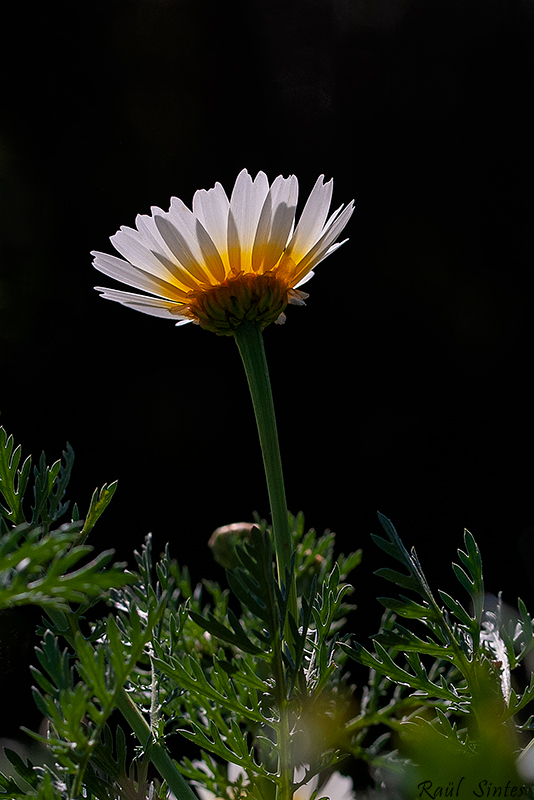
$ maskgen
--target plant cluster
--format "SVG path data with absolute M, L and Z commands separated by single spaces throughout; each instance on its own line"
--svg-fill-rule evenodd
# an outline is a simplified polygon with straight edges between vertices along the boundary
M 473 537 L 468 532 L 453 571 L 469 601 L 464 603 L 441 591 L 434 595 L 414 551 L 408 552 L 388 519 L 379 516 L 387 538 L 373 537 L 378 546 L 403 569 L 383 568 L 378 575 L 400 588 L 399 596 L 379 598 L 386 610 L 371 653 L 345 632 L 354 587 L 347 580 L 360 561 L 361 551 L 335 557 L 335 534 L 306 531 L 302 513 L 290 518 L 293 554 L 282 583 L 278 581 L 271 532 L 260 518 L 244 535 L 226 542 L 227 589 L 207 580 L 193 587 L 187 568 L 174 561 L 168 548 L 157 561 L 148 536 L 131 571 L 112 563 L 112 550 L 93 557 L 86 537 L 115 492 L 115 483 L 94 494 L 84 519 L 64 500 L 74 456 L 68 447 L 62 459 L 48 468 L 44 455 L 33 469 L 1 429 L 0 438 L 1 537 L 0 542 L 0 607 L 35 604 L 44 612 L 33 672 L 35 701 L 46 722 L 46 733 L 30 734 L 41 743 L 44 756 L 37 765 L 6 749 L 13 773 L 0 778 L 0 798 L 52 800 L 111 800 L 205 796 L 267 800 L 291 797 L 315 777 L 350 769 L 355 760 L 365 760 L 378 790 L 412 797 L 423 791 L 436 797 L 460 786 L 480 797 L 498 786 L 527 792 L 528 780 L 517 766 L 529 720 L 516 722 L 534 695 L 534 681 L 520 689 L 513 676 L 534 646 L 533 622 L 521 600 L 517 618 L 511 620 L 500 599 L 486 611 L 481 558 Z M 353 685 L 352 662 L 368 667 L 369 677 L 363 688 Z M 108 615 L 95 614 L 95 604 L 106 593 Z M 289 585 L 296 585 L 297 616 L 291 611 Z

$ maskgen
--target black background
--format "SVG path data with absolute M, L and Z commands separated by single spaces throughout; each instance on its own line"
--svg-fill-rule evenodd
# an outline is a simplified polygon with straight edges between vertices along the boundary
M 110 0 L 104 3 L 19 5 L 4 19 L 0 143 L 0 423 L 35 457 L 44 449 L 51 464 L 69 440 L 77 457 L 70 495 L 84 511 L 95 487 L 119 478 L 117 496 L 94 532 L 94 548 L 116 547 L 118 558 L 129 560 L 150 530 L 159 550 L 170 540 L 172 553 L 199 577 L 220 577 L 205 543 L 217 525 L 269 514 L 260 455 L 243 371 L 234 342 L 189 325 L 181 328 L 101 300 L 92 286 L 113 284 L 91 268 L 90 250 L 114 251 L 107 237 L 155 204 L 166 209 L 173 194 L 190 204 L 194 191 L 221 181 L 229 193 L 239 170 L 298 176 L 303 200 L 320 173 L 334 178 L 334 208 L 355 198 L 356 210 L 345 232 L 351 240 L 316 270 L 306 308 L 289 308 L 286 326 L 270 326 L 264 333 L 278 418 L 289 508 L 304 511 L 309 525 L 338 532 L 340 550 L 365 549 L 356 580 L 354 623 L 362 640 L 379 626 L 380 608 L 374 598 L 386 588 L 371 572 L 385 563 L 368 534 L 379 531 L 376 509 L 391 517 L 407 546 L 415 545 L 434 585 L 456 593 L 450 569 L 465 526 L 473 532 L 483 552 L 488 590 L 533 604 L 532 401 L 533 123 L 534 4 L 529 0 L 352 0 L 212 3 L 201 0 Z M 1 668 L 13 688 L 27 680 L 27 660 L 15 652 L 22 628 L 6 624 Z M 2 716 L 2 727 L 13 733 L 20 721 Z M 21 705 L 21 721 L 27 724 L 31 713 Z

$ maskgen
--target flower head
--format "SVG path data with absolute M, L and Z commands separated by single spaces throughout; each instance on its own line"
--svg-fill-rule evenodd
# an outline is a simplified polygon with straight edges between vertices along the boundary
M 137 215 L 136 228 L 122 227 L 110 240 L 124 259 L 93 251 L 95 269 L 121 282 L 151 294 L 143 295 L 97 287 L 104 297 L 148 314 L 172 319 L 179 325 L 192 321 L 219 334 L 230 335 L 244 320 L 255 320 L 263 327 L 273 322 L 284 322 L 286 304 L 302 305 L 307 295 L 298 288 L 313 275 L 313 268 L 342 244 L 337 240 L 353 212 L 353 203 L 338 209 L 327 219 L 334 183 L 319 176 L 295 227 L 298 184 L 296 177 L 277 177 L 270 187 L 266 174 L 260 171 L 254 180 L 244 169 L 238 176 L 229 200 L 220 182 L 209 190 L 200 190 L 195 193 L 191 211 L 178 198 L 172 198 L 168 213 L 154 206 L 151 215 Z

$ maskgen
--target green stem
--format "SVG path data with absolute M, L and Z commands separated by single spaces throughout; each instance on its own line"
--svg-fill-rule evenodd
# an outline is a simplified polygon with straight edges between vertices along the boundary
M 291 800 L 293 793 L 293 767 L 291 757 L 291 736 L 289 715 L 288 690 L 282 653 L 282 644 L 281 640 L 275 640 L 273 648 L 272 668 L 275 681 L 275 695 L 279 713 L 279 721 L 276 727 L 277 734 L 278 775 L 280 779 L 276 794 L 276 800 Z
M 159 744 L 154 743 L 150 752 L 151 761 L 167 784 L 174 796 L 179 800 L 199 800 L 183 777 L 176 768 L 171 757 L 165 748 Z M 117 699 L 117 707 L 121 712 L 141 744 L 145 746 L 151 737 L 150 727 L 136 706 L 125 691 L 121 689 Z
M 260 325 L 255 322 L 245 322 L 236 328 L 234 335 L 245 369 L 254 410 L 262 453 L 270 505 L 279 585 L 286 581 L 286 572 L 290 567 L 293 546 L 290 529 L 272 392 Z M 280 720 L 278 728 L 278 773 L 281 780 L 277 794 L 277 800 L 291 800 L 293 780 L 290 745 L 291 736 L 289 722 L 286 681 L 281 653 L 277 647 L 273 659 Z M 294 619 L 298 621 L 295 579 L 293 576 L 289 590 L 288 608 Z M 287 639 L 291 635 L 287 621 L 285 633 Z
M 277 678 L 277 702 L 279 710 L 280 719 L 278 727 L 278 774 L 281 779 L 281 783 L 277 792 L 277 800 L 291 800 L 293 793 L 293 767 L 291 757 L 291 736 L 288 712 L 289 712 L 286 694 L 286 688 L 284 676 L 284 671 L 280 653 L 278 653 L 279 663 L 279 668 Z
M 257 322 L 244 322 L 235 329 L 234 336 L 244 365 L 252 400 L 262 452 L 270 505 L 279 583 L 285 580 L 285 570 L 290 568 L 292 545 L 276 422 L 270 381 L 261 328 Z M 296 618 L 296 598 L 294 587 L 291 587 L 290 607 Z

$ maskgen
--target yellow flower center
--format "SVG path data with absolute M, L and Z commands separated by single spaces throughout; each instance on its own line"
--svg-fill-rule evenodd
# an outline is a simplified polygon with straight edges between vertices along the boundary
M 188 295 L 187 305 L 191 316 L 201 327 L 221 335 L 233 335 L 235 328 L 245 321 L 257 321 L 263 328 L 277 320 L 288 304 L 288 284 L 273 272 L 262 274 L 240 272 L 215 286 L 192 291 Z

